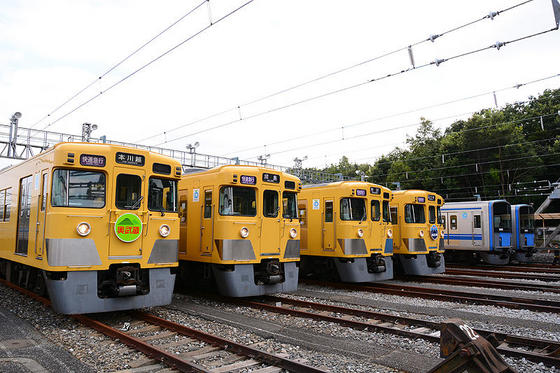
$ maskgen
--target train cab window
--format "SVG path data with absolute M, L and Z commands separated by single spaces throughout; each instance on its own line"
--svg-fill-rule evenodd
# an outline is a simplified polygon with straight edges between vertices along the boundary
M 266 217 L 277 218 L 279 209 L 278 200 L 278 192 L 270 190 L 265 190 L 263 194 L 263 216 Z
M 139 209 L 143 198 L 141 195 L 141 186 L 142 182 L 140 177 L 136 175 L 126 174 L 119 174 L 117 177 L 116 189 L 117 187 L 116 207 L 120 209 L 133 210 Z
M 298 219 L 297 198 L 297 193 L 284 191 L 282 194 L 282 206 L 283 208 L 282 217 L 286 219 Z
M 495 202 L 492 206 L 494 216 L 493 220 L 494 226 L 494 231 L 497 232 L 501 231 L 506 232 L 511 232 L 511 208 L 509 204 L 505 202 Z
M 420 204 L 409 204 L 405 205 L 405 222 L 408 223 L 413 223 L 422 224 L 426 222 L 424 209 L 424 205 Z
M 227 186 L 220 189 L 219 202 L 219 211 L 220 215 L 229 216 L 256 216 L 256 194 L 255 189 L 248 187 Z
M 47 202 L 47 191 L 48 183 L 47 185 L 48 179 L 48 174 L 44 172 L 43 177 L 42 184 L 42 188 L 41 211 L 45 211 Z
M 333 222 L 333 201 L 325 201 L 325 222 Z
M 53 172 L 52 191 L 51 203 L 53 207 L 67 207 L 90 208 L 103 208 L 105 205 L 105 197 L 106 179 L 104 173 L 91 171 L 75 170 L 58 169 Z
M 457 230 L 457 217 L 456 215 L 452 215 L 449 217 L 450 221 L 450 229 L 453 230 Z
M 436 222 L 436 211 L 435 206 L 429 206 L 429 223 L 431 224 L 435 224 Z
M 211 190 L 207 190 L 206 192 L 205 190 L 204 207 L 204 218 L 211 218 L 212 216 L 212 192 Z
M 379 221 L 381 216 L 380 207 L 380 202 L 377 200 L 371 200 L 371 219 L 374 221 Z
M 383 221 L 386 222 L 391 222 L 391 217 L 389 205 L 389 201 L 383 201 Z
M 520 213 L 520 229 L 525 230 L 533 230 L 534 228 L 534 215 L 533 208 L 529 206 L 522 206 L 519 211 Z
M 366 213 L 365 200 L 361 198 L 342 198 L 340 201 L 340 216 L 341 220 L 346 221 L 362 221 L 366 219 Z
M 481 228 L 481 216 L 479 215 L 473 215 L 473 227 L 476 228 Z
M 397 207 L 390 207 L 391 221 L 395 224 L 399 223 L 398 222 Z
M 438 224 L 442 224 L 445 228 L 445 220 L 442 215 L 440 206 L 438 206 L 437 209 L 437 218 Z
M 148 209 L 152 211 L 171 212 L 177 212 L 177 181 L 173 180 L 151 177 L 149 181 L 148 202 Z

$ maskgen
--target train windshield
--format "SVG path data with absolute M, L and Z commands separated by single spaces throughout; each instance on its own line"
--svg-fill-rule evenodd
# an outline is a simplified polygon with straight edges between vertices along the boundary
M 256 194 L 255 189 L 247 187 L 228 186 L 220 188 L 219 205 L 219 211 L 220 215 L 229 216 L 256 216 Z
M 149 182 L 148 205 L 149 210 L 155 211 L 176 212 L 177 210 L 177 181 L 173 180 L 151 177 Z
M 288 192 L 284 191 L 282 195 L 283 210 L 282 217 L 288 219 L 294 219 L 298 218 L 297 209 L 297 194 L 293 192 Z
M 520 229 L 527 230 L 533 230 L 534 228 L 534 219 L 533 208 L 529 206 L 523 206 L 519 208 L 520 218 Z
M 435 206 L 429 206 L 429 223 L 431 224 L 435 224 L 436 222 L 436 211 Z
M 52 199 L 51 203 L 53 207 L 69 207 L 92 208 L 101 208 L 105 206 L 105 197 L 106 181 L 105 174 L 101 172 L 74 170 L 56 169 L 53 174 Z
M 383 221 L 386 222 L 391 222 L 391 216 L 390 212 L 389 203 L 388 201 L 383 201 Z
M 494 216 L 493 220 L 494 226 L 494 232 L 511 232 L 511 215 L 510 211 L 511 209 L 509 204 L 501 202 L 497 202 L 493 204 L 493 212 Z
M 408 204 L 406 205 L 405 206 L 405 222 L 408 223 L 424 223 L 426 222 L 424 209 L 424 205 L 418 204 Z
M 441 213 L 441 209 L 438 205 L 437 210 L 437 220 L 438 224 L 443 225 L 445 224 L 445 222 Z
M 118 209 L 137 210 L 141 205 L 143 198 L 141 194 L 142 181 L 141 176 L 129 174 L 119 174 L 117 177 L 116 190 L 117 192 L 115 204 Z
M 374 221 L 379 221 L 381 216 L 380 206 L 380 202 L 377 200 L 371 200 L 371 219 Z
M 342 198 L 340 201 L 340 216 L 341 220 L 348 221 L 362 221 L 366 219 L 366 211 L 365 200 L 360 198 Z

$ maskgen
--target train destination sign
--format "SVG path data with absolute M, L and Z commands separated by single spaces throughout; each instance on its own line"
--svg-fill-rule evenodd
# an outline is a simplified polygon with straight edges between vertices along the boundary
M 356 195 L 359 196 L 366 196 L 366 190 L 362 189 L 357 189 L 356 191 Z
M 142 232 L 142 222 L 140 218 L 136 215 L 132 213 L 125 213 L 119 217 L 115 223 L 115 233 L 118 238 L 122 241 L 127 243 L 132 242 L 139 238 Z
M 103 167 L 105 166 L 106 162 L 106 160 L 104 156 L 95 155 L 83 154 L 80 157 L 80 164 L 84 166 Z
M 276 174 L 267 173 L 263 173 L 262 176 L 262 178 L 264 182 L 275 183 L 279 183 L 280 181 L 280 175 Z
M 417 197 L 417 202 L 420 203 L 425 203 L 425 197 Z
M 132 153 L 117 152 L 116 155 L 116 162 L 122 164 L 140 166 L 144 166 L 145 162 L 145 158 L 143 155 L 131 154 Z
M 381 189 L 377 187 L 370 187 L 370 193 L 373 194 L 381 194 Z
M 428 195 L 428 200 L 431 201 L 435 201 L 435 195 Z
M 240 183 L 242 184 L 251 185 L 256 185 L 256 178 L 255 176 L 241 175 L 240 179 Z

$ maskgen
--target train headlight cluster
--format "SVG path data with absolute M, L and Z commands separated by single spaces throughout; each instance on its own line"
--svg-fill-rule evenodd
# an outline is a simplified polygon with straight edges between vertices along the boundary
M 422 230 L 419 231 L 419 235 L 422 239 L 424 236 L 424 231 Z
M 164 224 L 160 226 L 159 231 L 160 235 L 163 237 L 167 237 L 170 233 L 170 227 L 168 225 Z
M 242 229 L 241 227 L 240 234 L 242 238 L 247 238 L 249 235 L 249 229 L 245 227 L 243 227 Z
M 363 229 L 358 229 L 357 233 L 358 237 L 361 237 L 359 238 L 363 237 L 364 233 Z
M 82 222 L 78 224 L 76 228 L 77 232 L 80 236 L 87 236 L 91 231 L 91 226 L 86 222 Z
M 291 228 L 290 231 L 290 237 L 293 239 L 297 237 L 297 230 L 295 228 Z
M 392 238 L 393 237 L 393 233 L 391 229 L 388 229 L 387 232 L 387 236 L 388 238 Z

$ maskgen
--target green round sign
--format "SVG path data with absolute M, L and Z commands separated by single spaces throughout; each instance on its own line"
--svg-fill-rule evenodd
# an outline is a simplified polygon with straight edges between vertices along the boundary
M 136 215 L 131 213 L 125 213 L 119 217 L 115 223 L 115 234 L 121 241 L 126 242 L 132 242 L 139 238 L 142 232 L 142 222 L 140 218 Z

